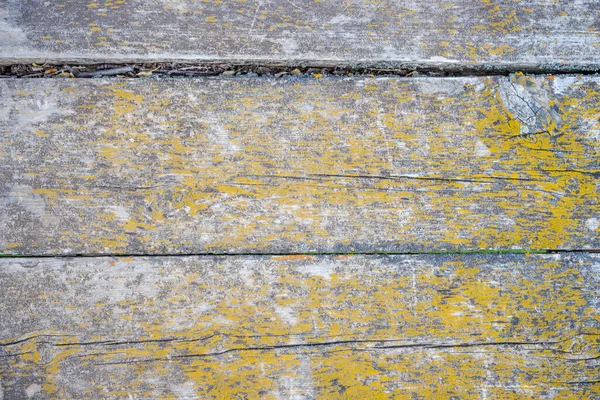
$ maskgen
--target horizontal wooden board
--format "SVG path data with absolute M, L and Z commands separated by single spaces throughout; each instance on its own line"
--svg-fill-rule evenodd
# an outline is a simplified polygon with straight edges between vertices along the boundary
M 456 0 L 450 3 L 431 0 L 394 1 L 390 0 L 362 1 L 336 0 L 320 1 L 306 0 L 196 1 L 174 0 L 108 0 L 104 1 L 54 0 L 2 0 L 0 6 L 0 63 L 37 61 L 76 62 L 186 61 L 238 61 L 270 63 L 301 63 L 335 65 L 360 64 L 438 66 L 454 68 L 471 67 L 514 69 L 544 66 L 559 69 L 600 68 L 600 13 L 597 0 L 559 1 L 509 0 Z
M 0 82 L 0 253 L 39 255 L 70 254 L 161 254 L 343 252 L 408 252 L 493 249 L 600 249 L 599 202 L 600 76 L 535 77 L 516 75 L 492 78 L 344 78 L 153 80 L 25 80 Z
M 573 253 L 560 255 L 316 256 L 229 256 L 121 258 L 18 258 L 0 260 L 0 381 L 5 399 L 28 398 L 198 398 L 461 398 L 578 399 L 599 397 L 600 323 L 598 296 L 600 289 L 600 254 Z

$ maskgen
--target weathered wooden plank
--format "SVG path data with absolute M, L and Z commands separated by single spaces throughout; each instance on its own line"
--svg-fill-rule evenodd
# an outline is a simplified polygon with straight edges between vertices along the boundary
M 309 256 L 232 256 L 121 258 L 0 259 L 0 379 L 5 398 L 23 398 L 35 392 L 39 398 L 375 398 L 592 398 L 599 395 L 600 313 L 597 294 L 600 290 L 600 254 L 575 253 L 556 255 Z
M 1 0 L 0 8 L 0 61 L 5 63 L 38 60 L 61 62 L 110 62 L 189 60 L 198 61 L 307 62 L 314 64 L 342 64 L 379 63 L 383 65 L 409 64 L 423 66 L 505 68 L 526 68 L 544 65 L 553 68 L 598 68 L 600 64 L 600 20 L 597 0 L 562 1 L 506 0 L 459 0 L 443 3 L 433 0 L 392 1 L 382 0 L 363 2 L 340 0 L 329 1 L 289 0 L 216 1 L 128 0 L 104 1 L 52 0 L 41 3 L 37 0 Z
M 533 77 L 517 75 L 510 78 L 307 79 L 97 80 L 10 81 L 0 83 L 0 252 L 16 254 L 138 254 L 346 252 L 396 252 L 491 249 L 587 249 L 600 247 L 598 194 L 600 115 L 600 77 Z

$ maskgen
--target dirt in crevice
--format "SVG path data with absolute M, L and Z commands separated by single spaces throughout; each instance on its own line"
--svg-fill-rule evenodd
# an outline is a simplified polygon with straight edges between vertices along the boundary
M 0 78 L 91 78 L 108 77 L 135 78 L 156 76 L 161 77 L 188 77 L 225 76 L 270 76 L 279 77 L 288 75 L 329 76 L 361 76 L 436 77 L 479 76 L 506 76 L 516 72 L 532 74 L 575 74 L 586 75 L 599 73 L 600 69 L 583 68 L 579 69 L 552 68 L 542 66 L 511 69 L 503 68 L 485 68 L 481 66 L 473 66 L 421 67 L 417 65 L 396 65 L 387 67 L 380 63 L 365 66 L 313 65 L 266 64 L 207 62 L 203 63 L 181 62 L 160 62 L 158 63 L 140 63 L 118 64 L 105 63 L 91 64 L 28 64 L 0 65 Z

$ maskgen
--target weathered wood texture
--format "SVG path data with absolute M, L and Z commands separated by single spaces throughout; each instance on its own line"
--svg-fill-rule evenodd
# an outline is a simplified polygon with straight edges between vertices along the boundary
M 15 254 L 137 254 L 341 252 L 391 252 L 492 249 L 587 249 L 600 247 L 598 192 L 599 188 L 600 78 L 591 76 L 535 77 L 516 75 L 509 78 L 299 79 L 107 80 L 0 81 L 0 252 Z
M 563 255 L 320 256 L 232 256 L 125 258 L 0 259 L 0 341 L 0 377 L 5 399 L 23 398 L 35 392 L 38 398 L 353 398 L 532 398 L 579 399 L 600 397 L 600 318 L 598 296 L 600 289 L 600 255 L 575 253 Z
M 33 60 L 94 62 L 160 60 L 191 60 L 198 61 L 231 60 L 278 62 L 308 61 L 312 63 L 343 64 L 358 64 L 362 62 L 405 63 L 427 66 L 471 66 L 520 68 L 543 65 L 559 68 L 600 67 L 600 13 L 597 0 L 561 1 L 543 0 L 458 0 L 443 3 L 436 0 L 382 1 L 242 0 L 235 1 L 133 0 L 82 1 L 78 0 L 0 0 L 0 61 L 7 63 Z

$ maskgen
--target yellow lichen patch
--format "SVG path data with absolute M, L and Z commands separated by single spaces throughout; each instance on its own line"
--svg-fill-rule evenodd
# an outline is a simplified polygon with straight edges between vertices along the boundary
M 156 230 L 156 228 L 153 224 L 141 222 L 133 219 L 130 219 L 124 226 L 125 231 L 129 232 L 139 230 L 137 229 L 150 230 Z
M 130 91 L 119 89 L 114 89 L 113 92 L 114 96 L 124 99 L 137 102 L 140 103 L 143 101 L 143 96 L 138 94 L 139 95 L 137 95 Z

